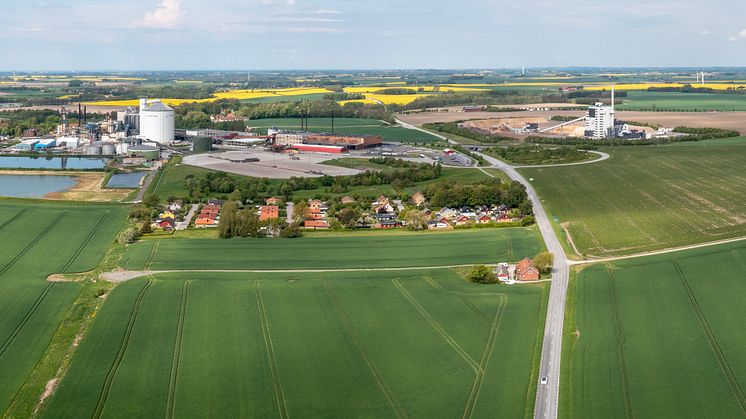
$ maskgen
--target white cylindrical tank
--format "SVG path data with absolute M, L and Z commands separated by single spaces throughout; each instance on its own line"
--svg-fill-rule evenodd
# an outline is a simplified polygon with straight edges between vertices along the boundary
M 160 101 L 155 101 L 140 111 L 140 137 L 160 144 L 167 144 L 174 141 L 174 132 L 175 126 L 174 113 L 173 109 L 165 105 Z
M 128 150 L 129 144 L 125 142 L 123 142 L 118 144 L 117 145 L 116 150 L 118 155 L 123 155 L 128 153 Z

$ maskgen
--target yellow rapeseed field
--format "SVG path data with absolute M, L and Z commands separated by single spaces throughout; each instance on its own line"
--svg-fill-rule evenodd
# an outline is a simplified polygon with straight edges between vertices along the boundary
M 285 89 L 238 90 L 234 90 L 216 93 L 212 98 L 202 99 L 178 99 L 168 98 L 162 99 L 162 102 L 170 106 L 179 106 L 186 103 L 199 103 L 212 102 L 221 99 L 228 99 L 245 100 L 254 99 L 277 96 L 294 96 L 327 93 L 331 93 L 331 91 L 323 88 L 287 88 Z M 121 101 L 110 101 L 88 102 L 87 105 L 96 106 L 115 106 L 119 107 L 130 106 L 137 106 L 140 100 L 123 100 Z
M 370 99 L 374 101 L 388 105 L 390 104 L 405 105 L 410 103 L 417 99 L 424 97 L 431 96 L 427 94 L 400 95 L 390 95 L 370 93 L 365 94 L 366 99 Z

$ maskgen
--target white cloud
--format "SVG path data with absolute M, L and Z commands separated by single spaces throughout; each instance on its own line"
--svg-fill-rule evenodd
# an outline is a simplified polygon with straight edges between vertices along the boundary
M 743 29 L 736 35 L 729 38 L 730 41 L 737 41 L 741 40 L 746 39 L 746 29 Z
M 183 14 L 181 8 L 181 0 L 164 0 L 151 12 L 147 12 L 141 23 L 142 26 L 154 28 L 167 29 L 173 29 L 177 27 L 183 17 Z
M 705 36 L 710 34 L 709 30 L 705 29 L 704 29 L 699 32 L 700 35 Z

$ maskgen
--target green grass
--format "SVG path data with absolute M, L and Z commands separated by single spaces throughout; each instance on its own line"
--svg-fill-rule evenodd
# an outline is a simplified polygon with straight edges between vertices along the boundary
M 334 133 L 352 135 L 380 135 L 388 142 L 427 143 L 437 142 L 438 138 L 422 132 L 398 127 L 390 127 L 382 121 L 370 119 L 346 118 L 334 118 Z M 300 119 L 294 118 L 276 118 L 274 119 L 261 119 L 248 121 L 247 125 L 258 129 L 261 133 L 272 127 L 300 130 Z M 308 129 L 313 132 L 332 132 L 331 118 L 308 118 Z
M 746 137 L 672 146 L 626 147 L 607 150 L 613 157 L 604 162 L 582 166 L 520 170 L 526 177 L 534 179 L 533 183 L 549 211 L 557 223 L 566 223 L 576 246 L 585 255 L 598 256 L 634 253 L 746 235 L 746 209 L 741 203 L 746 191 L 746 176 L 740 166 L 746 157 Z
M 293 274 L 171 274 L 128 282 L 116 288 L 94 322 L 58 391 L 44 413 L 49 417 L 85 417 L 100 413 L 105 417 L 215 416 L 226 417 L 458 417 L 469 411 L 473 417 L 531 417 L 533 405 L 532 385 L 536 376 L 542 308 L 548 288 L 544 285 L 512 287 L 470 285 L 450 269 L 379 273 Z
M 87 271 L 95 267 L 108 249 L 126 214 L 126 210 L 122 207 L 91 205 L 79 205 L 49 204 L 36 201 L 2 201 L 0 205 L 0 231 L 4 244 L 0 250 L 0 369 L 2 376 L 0 383 L 0 412 L 5 411 L 13 401 L 41 358 L 67 311 L 83 287 L 80 283 L 54 283 L 46 281 L 47 276 L 54 273 Z
M 580 272 L 574 282 L 570 298 L 574 303 L 574 309 L 568 305 L 568 322 L 575 324 L 565 341 L 563 365 L 567 374 L 561 390 L 563 403 L 560 407 L 561 417 L 672 417 L 743 417 L 746 411 L 744 392 L 746 384 L 746 337 L 743 333 L 742 319 L 746 316 L 746 284 L 743 280 L 746 246 L 739 243 L 661 256 L 642 258 L 606 265 L 595 265 Z
M 507 260 L 517 260 L 537 254 L 541 249 L 537 234 L 534 229 L 526 228 L 457 231 L 453 232 L 405 233 L 395 235 L 361 236 L 350 234 L 335 237 L 323 236 L 311 236 L 295 239 L 245 239 L 225 240 L 203 239 L 185 239 L 145 240 L 129 246 L 122 263 L 125 268 L 133 270 L 150 269 L 156 270 L 179 269 L 241 269 L 245 270 L 375 268 L 423 267 L 484 263 L 496 263 Z
M 618 106 L 618 110 L 641 111 L 708 111 L 712 110 L 717 111 L 746 111 L 746 95 L 719 93 L 690 93 L 668 92 L 628 92 L 628 97 L 624 98 L 624 103 Z

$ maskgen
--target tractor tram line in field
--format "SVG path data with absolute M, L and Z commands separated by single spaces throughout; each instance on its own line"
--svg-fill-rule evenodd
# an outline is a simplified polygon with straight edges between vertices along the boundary
M 16 263 L 48 233 L 68 214 L 68 211 L 64 211 L 58 216 L 43 230 L 29 243 L 13 258 L 0 270 L 0 276 L 4 275 L 12 266 Z
M 706 318 L 683 271 L 678 262 L 672 261 L 673 266 L 704 334 L 723 374 L 728 383 L 739 406 L 743 415 L 746 416 L 746 397 L 743 392 L 733 371 L 729 364 Z
M 383 379 L 382 375 L 373 362 L 357 334 L 349 316 L 343 308 L 339 299 L 332 289 L 328 282 L 322 279 L 321 282 L 328 298 L 339 314 L 345 327 L 346 333 L 354 347 L 357 349 L 372 375 L 376 383 L 398 418 L 404 418 L 408 416 L 405 413 L 391 390 L 387 387 Z
M 108 371 L 100 392 L 99 398 L 92 415 L 92 419 L 97 419 L 101 417 L 103 413 L 114 379 L 126 352 L 136 322 L 139 315 L 141 304 L 143 299 L 156 280 L 150 277 L 140 290 L 133 305 L 129 320 L 121 340 L 120 347 L 112 364 Z
M 633 419 L 636 417 L 634 413 L 633 407 L 631 402 L 628 382 L 624 348 L 626 339 L 625 333 L 619 313 L 619 305 L 616 292 L 616 279 L 612 267 L 607 264 L 607 270 L 611 291 L 611 304 L 615 327 L 616 353 L 616 357 L 618 361 L 620 372 L 621 389 L 622 397 L 624 403 L 626 416 L 629 419 Z
M 180 361 L 180 356 L 183 343 L 184 327 L 189 289 L 192 281 L 185 281 L 182 290 L 176 334 L 176 338 L 174 346 L 171 369 L 169 376 L 169 385 L 165 416 L 165 418 L 174 418 L 174 411 Z
M 107 210 L 93 227 L 81 244 L 65 265 L 58 271 L 61 273 L 67 273 L 67 271 L 72 265 L 99 230 L 109 215 L 111 211 Z
M 0 225 L 0 231 L 1 231 L 9 225 L 25 214 L 28 210 L 27 208 L 22 209 Z
M 268 364 L 271 374 L 274 393 L 279 415 L 281 419 L 286 419 L 290 417 L 286 400 L 280 377 L 274 346 L 271 335 L 270 327 L 263 298 L 259 281 L 254 281 L 254 292 L 263 335 Z
M 40 306 L 54 285 L 54 283 L 49 283 L 35 301 L 15 328 L 0 346 L 0 359 L 2 357 L 30 319 Z

